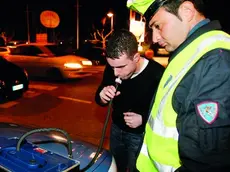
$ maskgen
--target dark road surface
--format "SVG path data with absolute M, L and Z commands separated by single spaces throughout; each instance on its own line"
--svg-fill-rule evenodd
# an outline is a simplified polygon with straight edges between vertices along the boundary
M 17 100 L 5 103 L 0 105 L 0 122 L 11 122 L 19 124 L 22 124 L 39 127 L 55 127 L 63 129 L 69 133 L 71 137 L 79 139 L 98 145 L 101 137 L 102 131 L 107 113 L 107 108 L 99 107 L 94 101 L 94 95 L 97 87 L 101 80 L 102 74 L 102 69 L 99 72 L 90 77 L 79 80 L 60 83 L 53 83 L 45 81 L 31 81 L 30 88 L 23 97 Z M 104 148 L 108 148 L 109 126 L 105 137 Z

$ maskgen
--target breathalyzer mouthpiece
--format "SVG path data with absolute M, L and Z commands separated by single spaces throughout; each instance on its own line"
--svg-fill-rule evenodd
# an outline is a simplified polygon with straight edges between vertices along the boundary
M 115 79 L 116 84 L 121 84 L 122 82 L 122 81 L 119 77 Z

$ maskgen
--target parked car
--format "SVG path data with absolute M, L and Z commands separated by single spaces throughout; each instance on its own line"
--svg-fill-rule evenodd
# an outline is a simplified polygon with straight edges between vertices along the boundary
M 28 44 L 28 42 L 23 40 L 14 40 L 7 42 L 6 46 L 10 48 L 16 48 L 17 45 L 22 44 Z
M 163 66 L 166 67 L 168 64 L 168 57 L 153 57 L 153 61 L 154 60 L 159 63 Z
M 144 56 L 149 59 L 152 59 L 156 61 L 165 67 L 168 65 L 168 59 L 170 55 L 170 53 L 165 50 L 166 49 L 161 47 L 157 44 L 152 44 L 149 49 L 148 49 L 144 52 Z
M 9 55 L 11 51 L 9 47 L 0 47 L 0 56 L 2 56 Z
M 21 44 L 17 46 L 14 50 L 12 50 L 10 55 L 6 56 L 6 59 L 16 64 L 21 67 L 26 69 L 30 77 L 46 77 L 57 80 L 66 79 L 81 78 L 92 75 L 92 62 L 85 58 L 71 54 L 67 53 L 62 47 L 54 44 L 42 44 L 33 43 L 29 44 Z
M 75 50 L 74 53 L 74 54 L 79 55 L 88 59 L 92 61 L 94 65 L 105 65 L 106 63 L 106 54 L 105 49 L 104 49 L 100 47 L 89 47 L 91 48 L 86 48 L 78 50 L 79 51 Z
M 150 49 L 152 49 L 154 52 L 154 56 L 161 57 L 167 57 L 171 54 L 165 50 L 166 49 L 162 47 L 156 43 L 157 44 L 151 44 Z
M 79 169 L 77 170 L 72 169 L 73 171 L 77 171 L 85 169 L 86 172 L 116 172 L 116 164 L 113 157 L 107 150 L 103 149 L 94 163 L 87 169 L 84 168 L 89 165 L 95 154 L 97 150 L 97 146 L 78 140 L 71 140 L 67 133 L 61 129 L 53 128 L 35 128 L 9 123 L 0 123 L 0 147 L 1 151 L 0 156 L 0 169 L 13 172 L 20 171 L 26 172 L 33 171 L 44 171 L 48 172 L 59 171 L 68 171 L 72 168 Z
M 2 57 L 0 57 L 0 103 L 2 103 L 6 101 L 15 99 L 21 97 L 26 90 L 28 90 L 29 81 L 27 72 L 23 69 L 16 65 L 8 61 Z

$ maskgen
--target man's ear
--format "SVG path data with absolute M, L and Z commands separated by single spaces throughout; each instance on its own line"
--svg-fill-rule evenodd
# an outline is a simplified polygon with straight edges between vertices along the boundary
M 180 6 L 178 12 L 179 17 L 180 16 L 183 21 L 185 21 L 190 22 L 192 19 L 193 21 L 193 19 L 195 15 L 195 11 L 196 11 L 194 6 L 192 2 L 188 1 L 183 2 Z
M 140 59 L 140 54 L 138 53 L 136 53 L 133 58 L 133 62 L 134 61 L 137 63 Z

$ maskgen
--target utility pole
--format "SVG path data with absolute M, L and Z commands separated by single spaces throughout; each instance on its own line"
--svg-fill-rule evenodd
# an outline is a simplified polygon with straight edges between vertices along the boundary
M 76 9 L 77 15 L 77 28 L 76 31 L 77 29 L 76 38 L 77 43 L 76 41 L 77 49 L 78 51 L 79 47 L 79 0 L 77 0 L 77 6 L 76 7 L 77 11 Z
M 30 43 L 30 33 L 29 20 L 29 16 L 28 3 L 27 6 L 27 11 L 26 9 L 27 17 L 27 33 L 28 43 Z

